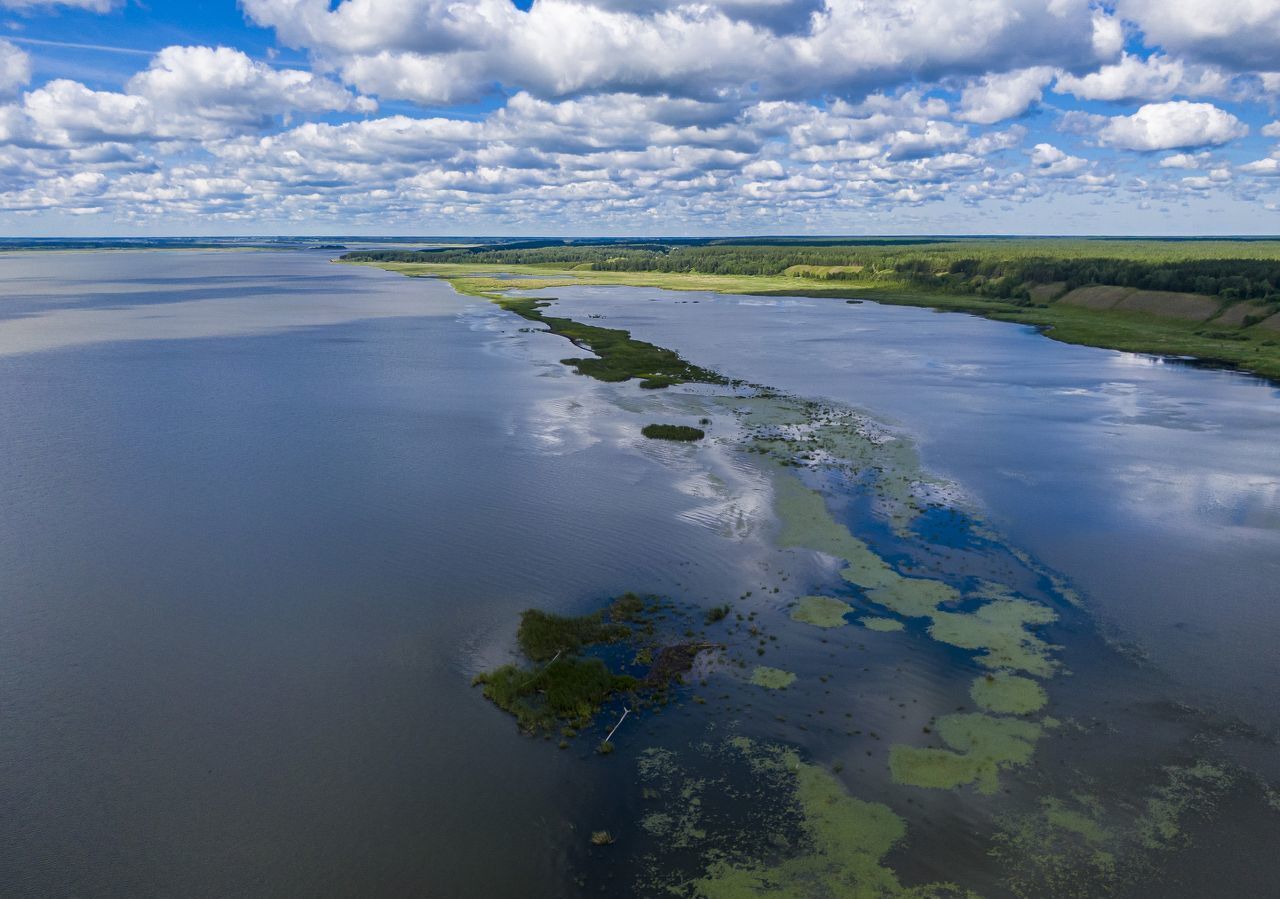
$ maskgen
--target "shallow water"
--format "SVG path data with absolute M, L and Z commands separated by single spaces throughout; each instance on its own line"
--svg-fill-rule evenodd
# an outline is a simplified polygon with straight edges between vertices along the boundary
M 804 471 L 805 483 L 827 491 L 831 512 L 900 568 L 944 572 L 954 582 L 999 578 L 1060 616 L 1042 631 L 1070 672 L 1046 682 L 1050 713 L 1068 724 L 1024 774 L 1000 772 L 1001 795 L 902 787 L 888 776 L 891 746 L 924 744 L 934 719 L 964 705 L 981 668 L 967 651 L 930 639 L 919 619 L 882 633 L 854 624 L 830 630 L 791 620 L 787 605 L 801 593 L 833 593 L 866 607 L 829 558 L 777 546 L 772 465 L 740 451 L 752 417 L 700 387 L 656 392 L 581 378 L 559 363 L 569 345 L 442 283 L 327 263 L 327 254 L 166 252 L 0 255 L 0 497 L 0 684 L 0 879 L 14 895 L 374 895 L 487 896 L 634 895 L 680 871 L 699 876 L 707 843 L 689 836 L 740 813 L 723 782 L 725 755 L 705 748 L 737 733 L 798 748 L 859 799 L 893 808 L 910 835 L 886 860 L 910 883 L 955 879 L 995 896 L 1007 887 L 981 840 L 998 816 L 1080 788 L 1135 801 L 1162 766 L 1192 764 L 1210 742 L 1273 776 L 1274 746 L 1179 701 L 1192 698 L 1271 727 L 1275 659 L 1232 650 L 1275 638 L 1277 407 L 1274 391 L 1249 379 L 1050 343 L 1026 330 L 956 315 L 818 301 L 769 301 L 620 288 L 560 290 L 562 308 L 681 351 L 690 361 L 806 396 L 827 396 L 896 422 L 919 443 L 926 467 L 956 481 L 985 531 L 935 509 L 910 536 L 884 510 L 905 499 L 888 486 L 869 496 L 841 474 Z M 565 749 L 524 737 L 469 685 L 473 675 L 509 659 L 518 612 L 531 606 L 578 613 L 628 589 L 666 594 L 696 609 L 730 601 L 761 633 L 731 616 L 715 635 L 728 649 L 670 708 L 635 714 L 606 759 L 590 751 L 613 717 Z M 1160 862 L 1191 896 L 1259 870 L 1255 802 L 1231 796 L 1194 847 Z M 698 447 L 643 440 L 642 424 L 713 418 Z M 674 795 L 647 796 L 642 762 L 655 747 L 671 751 Z M 1100 640 L 1092 613 L 1152 655 L 1145 665 Z M 917 477 L 909 445 L 876 451 L 889 472 Z M 1081 588 L 1084 612 L 1063 599 L 1041 562 Z M 659 834 L 642 826 L 657 811 L 688 826 Z M 586 836 L 607 826 L 618 844 L 591 850 Z M 1216 585 L 1198 601 L 1191 575 L 1205 568 Z
M 1258 726 L 1280 733 L 1280 466 L 1280 389 L 1243 374 L 1194 368 L 1151 357 L 1055 343 L 1027 328 L 959 314 L 836 300 L 742 297 L 624 288 L 581 288 L 548 290 L 569 313 L 603 315 L 595 324 L 631 330 L 636 337 L 676 349 L 698 365 L 795 393 L 845 402 L 902 426 L 920 448 L 926 468 L 954 479 L 1003 535 L 1070 579 L 1118 638 L 1133 643 L 1180 683 L 1188 700 L 1230 709 Z

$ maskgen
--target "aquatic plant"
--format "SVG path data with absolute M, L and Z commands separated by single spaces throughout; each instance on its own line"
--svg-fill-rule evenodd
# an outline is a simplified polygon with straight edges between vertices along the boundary
M 883 633 L 902 631 L 904 628 L 904 624 L 900 620 L 881 617 L 867 616 L 858 619 L 859 623 L 869 630 Z
M 798 820 L 803 841 L 778 859 L 776 850 L 768 858 L 744 858 L 739 847 L 714 855 L 703 876 L 693 882 L 693 894 L 704 899 L 748 899 L 752 897 L 834 899 L 936 899 L 971 896 L 952 885 L 939 883 L 907 887 L 901 883 L 893 869 L 884 864 L 884 858 L 906 835 L 906 823 L 886 805 L 859 800 L 849 795 L 837 779 L 819 767 L 803 762 L 793 750 L 758 744 L 744 737 L 729 741 L 732 750 L 747 759 L 756 776 L 776 792 L 788 797 L 792 811 L 785 817 Z
M 611 695 L 631 689 L 637 684 L 637 678 L 612 672 L 602 660 L 593 658 L 562 657 L 540 670 L 534 671 L 512 664 L 478 675 L 473 683 L 483 686 L 483 695 L 500 708 L 515 716 L 521 729 L 530 732 L 550 730 L 564 720 L 586 725 Z
M 1047 703 L 1047 696 L 1043 688 L 1034 680 L 1006 672 L 996 672 L 975 678 L 970 689 L 970 695 L 978 705 L 988 712 L 1007 714 L 1028 714 L 1039 710 Z
M 1003 768 L 1024 765 L 1031 759 L 1035 744 L 1042 732 L 1041 725 L 1023 720 L 999 718 L 977 713 L 950 714 L 939 719 L 935 728 L 948 749 L 894 745 L 890 753 L 890 769 L 895 782 L 914 786 L 949 789 L 973 783 L 979 792 L 990 794 L 999 789 L 998 772 Z
M 841 627 L 847 624 L 846 615 L 853 611 L 853 607 L 841 600 L 832 597 L 814 596 L 804 596 L 799 599 L 789 615 L 794 620 L 823 628 Z
M 532 661 L 545 662 L 560 653 L 574 653 L 586 645 L 617 642 L 626 639 L 632 632 L 626 624 L 605 622 L 603 611 L 581 616 L 562 616 L 536 609 L 528 609 L 521 613 L 521 619 L 517 634 L 517 642 L 523 653 Z
M 756 666 L 753 670 L 750 680 L 751 684 L 769 689 L 785 689 L 795 682 L 796 675 L 787 671 L 766 666 Z

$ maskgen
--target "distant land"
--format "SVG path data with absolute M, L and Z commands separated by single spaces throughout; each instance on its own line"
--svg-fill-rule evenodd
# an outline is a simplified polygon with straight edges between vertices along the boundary
M 889 237 L 755 238 L 541 239 L 496 241 L 474 238 L 470 246 L 354 250 L 341 257 L 344 262 L 373 264 L 412 275 L 448 278 L 463 292 L 489 296 L 513 286 L 490 276 L 519 272 L 538 281 L 521 280 L 522 288 L 591 284 L 615 284 L 747 294 L 794 295 L 924 306 L 1036 326 L 1057 341 L 1175 357 L 1252 372 L 1271 379 L 1280 379 L 1280 238 L 1177 238 Z

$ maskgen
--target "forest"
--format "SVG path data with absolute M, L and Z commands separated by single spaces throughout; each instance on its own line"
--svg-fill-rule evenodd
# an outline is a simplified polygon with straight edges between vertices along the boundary
M 734 241 L 546 241 L 420 251 L 376 250 L 346 254 L 345 262 L 457 263 L 569 267 L 600 271 L 692 273 L 730 275 L 789 276 L 823 281 L 896 282 L 923 288 L 1029 302 L 1034 285 L 1060 283 L 1068 289 L 1097 284 L 1218 296 L 1225 301 L 1247 299 L 1280 304 L 1280 240 L 1251 240 L 997 239 L 826 239 L 805 243 L 757 238 Z

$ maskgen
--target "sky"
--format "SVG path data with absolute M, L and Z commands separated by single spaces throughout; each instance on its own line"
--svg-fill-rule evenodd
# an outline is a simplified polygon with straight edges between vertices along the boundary
M 347 234 L 483 235 L 1012 234 L 1280 234 L 1280 0 L 406 0 L 0 0 L 0 236 Z

